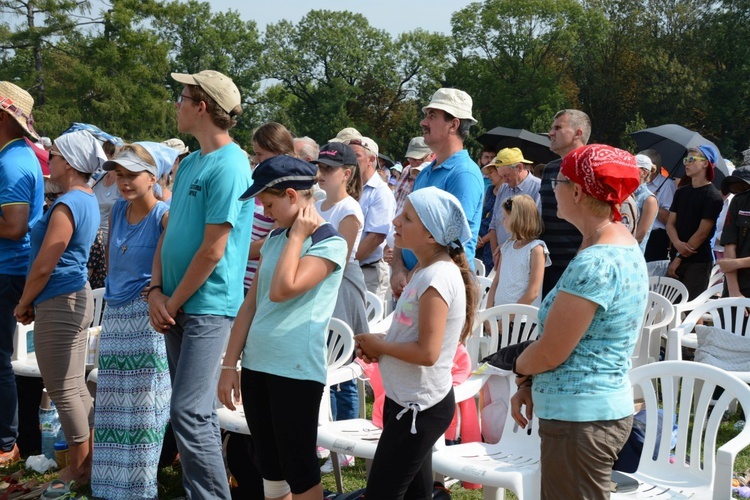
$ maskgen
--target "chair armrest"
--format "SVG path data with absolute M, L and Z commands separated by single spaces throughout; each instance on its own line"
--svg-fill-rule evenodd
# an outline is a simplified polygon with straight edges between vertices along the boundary
M 689 332 L 687 327 L 683 326 L 679 326 L 670 330 L 667 335 L 667 350 L 665 359 L 670 361 L 675 360 L 682 360 L 682 337 Z
M 481 388 L 491 375 L 487 373 L 479 374 L 474 373 L 466 380 L 457 386 L 454 386 L 454 394 L 456 403 L 469 399 L 478 393 Z
M 362 368 L 356 361 L 348 364 L 337 369 L 327 373 L 326 385 L 330 386 L 359 378 L 364 373 Z

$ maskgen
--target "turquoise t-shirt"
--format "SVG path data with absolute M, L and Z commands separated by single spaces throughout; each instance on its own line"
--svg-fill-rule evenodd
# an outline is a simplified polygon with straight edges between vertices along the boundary
M 269 299 L 270 286 L 280 255 L 287 241 L 287 229 L 281 228 L 273 231 L 261 248 L 261 264 L 256 275 L 257 286 L 256 311 L 248 335 L 242 358 L 243 368 L 298 380 L 310 380 L 326 384 L 326 344 L 328 331 L 327 327 L 333 312 L 348 255 L 346 240 L 329 224 L 322 224 L 304 243 L 300 256 L 318 256 L 336 264 L 335 270 L 309 291 L 285 302 L 274 302 Z
M 556 368 L 533 377 L 533 395 L 534 411 L 539 418 L 563 421 L 583 422 L 621 419 L 633 413 L 633 397 L 628 374 L 631 356 L 639 335 L 648 300 L 648 276 L 644 258 L 638 246 L 595 245 L 580 252 L 570 263 L 557 284 L 544 299 L 538 314 L 539 322 L 542 332 L 550 308 L 560 290 L 582 297 L 599 305 L 588 329 L 567 360 Z
M 95 239 L 100 223 L 100 216 L 98 204 L 95 196 L 91 193 L 87 193 L 78 189 L 72 189 L 58 198 L 50 208 L 34 226 L 31 231 L 31 252 L 29 269 L 38 256 L 48 229 L 50 219 L 53 212 L 58 205 L 64 205 L 69 208 L 73 216 L 74 228 L 69 243 L 63 252 L 42 292 L 34 300 L 34 306 L 55 296 L 76 292 L 84 288 L 88 279 L 87 263 L 90 255 L 90 249 Z
M 169 221 L 164 237 L 161 252 L 164 294 L 171 295 L 181 280 L 202 242 L 206 225 L 228 223 L 232 226 L 223 256 L 207 280 L 187 301 L 182 308 L 186 314 L 206 314 L 235 317 L 243 299 L 243 279 L 250 241 L 252 225 L 253 201 L 242 202 L 238 199 L 252 184 L 250 166 L 246 155 L 237 144 L 231 143 L 203 156 L 199 150 L 191 154 L 181 162 L 175 178 Z
M 3 212 L 2 207 L 19 204 L 25 204 L 29 206 L 29 214 L 28 227 L 32 228 L 42 216 L 44 200 L 44 182 L 39 162 L 30 146 L 22 139 L 16 139 L 8 143 L 0 149 L 0 216 Z M 28 270 L 30 250 L 30 236 L 28 232 L 25 236 L 18 240 L 0 238 L 0 274 L 15 275 L 26 275 Z

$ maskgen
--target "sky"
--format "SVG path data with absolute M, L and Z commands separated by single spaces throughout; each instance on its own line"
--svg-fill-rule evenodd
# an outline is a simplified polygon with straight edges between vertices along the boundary
M 469 5 L 472 0 L 371 0 L 364 2 L 354 2 L 342 0 L 272 0 L 269 5 L 262 2 L 239 2 L 235 0 L 207 0 L 215 12 L 223 12 L 230 9 L 238 11 L 243 20 L 256 20 L 259 30 L 264 31 L 267 24 L 286 19 L 296 24 L 309 10 L 324 10 L 341 11 L 346 10 L 363 14 L 368 20 L 371 26 L 388 31 L 392 36 L 419 28 L 426 30 L 450 34 L 450 19 L 453 13 Z

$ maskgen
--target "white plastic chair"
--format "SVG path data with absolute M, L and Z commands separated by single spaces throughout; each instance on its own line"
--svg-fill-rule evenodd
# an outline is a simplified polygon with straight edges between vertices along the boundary
M 685 285 L 680 281 L 670 277 L 652 276 L 649 279 L 649 290 L 657 293 L 665 297 L 674 305 L 687 303 L 689 299 L 689 293 Z
M 750 307 L 750 298 L 719 298 L 699 305 L 675 328 L 671 329 L 668 334 L 667 351 L 666 360 L 682 360 L 682 346 L 695 349 L 697 345 L 697 337 L 694 330 L 698 321 L 705 316 L 709 318 L 714 326 L 739 335 L 747 334 L 742 329 L 745 319 L 745 310 Z
M 476 274 L 481 277 L 485 277 L 486 273 L 486 267 L 481 259 L 477 258 L 474 258 L 473 261 L 475 268 Z
M 491 278 L 483 276 L 477 276 L 477 280 L 479 284 L 480 290 L 480 298 L 478 306 L 478 311 L 486 310 L 488 300 L 489 292 L 493 281 Z
M 15 375 L 20 376 L 41 378 L 41 374 L 36 357 L 34 352 L 28 353 L 27 334 L 33 330 L 35 324 L 25 325 L 17 324 L 14 340 L 14 353 L 11 359 L 12 367 Z M 85 358 L 87 360 L 92 356 L 97 357 L 97 352 L 91 353 L 89 339 L 93 336 L 98 336 L 102 327 L 92 327 L 87 329 L 87 348 Z M 98 348 L 98 342 L 95 348 Z
M 717 264 L 712 267 L 708 286 L 709 288 L 717 284 L 723 284 L 724 278 L 724 274 L 721 270 L 719 265 Z
M 519 304 L 506 304 L 483 310 L 478 312 L 475 318 L 473 331 L 466 344 L 472 363 L 472 369 L 476 369 L 480 360 L 504 347 L 531 339 L 536 339 L 540 333 L 537 318 L 538 308 L 529 305 Z M 489 328 L 489 332 L 485 332 L 485 325 Z
M 710 301 L 720 296 L 723 289 L 723 284 L 719 283 L 709 287 L 708 289 L 692 300 L 684 303 L 675 305 L 675 316 L 672 327 L 675 327 L 682 323 L 686 316 L 697 307 Z
M 731 483 L 736 455 L 750 444 L 750 426 L 746 426 L 739 434 L 717 449 L 717 437 L 724 412 L 736 399 L 747 413 L 750 408 L 750 387 L 734 376 L 713 366 L 683 361 L 666 361 L 634 368 L 630 373 L 631 383 L 643 393 L 646 412 L 646 430 L 643 450 L 637 472 L 629 474 L 640 483 L 637 491 L 626 493 L 612 493 L 611 499 L 638 498 L 684 498 L 725 500 L 731 498 Z M 674 452 L 674 459 L 670 461 L 671 445 L 669 429 L 674 418 L 677 425 L 677 443 Z M 658 428 L 659 409 L 663 410 L 664 429 L 660 438 L 657 434 Z M 723 392 L 712 405 L 716 388 L 722 388 Z
M 92 293 L 94 301 L 94 315 L 93 320 L 91 326 L 94 327 L 100 326 L 103 318 L 102 313 L 104 302 L 104 298 L 105 288 L 103 287 L 92 290 Z
M 318 429 L 317 445 L 330 450 L 335 473 L 337 466 L 337 454 L 343 454 L 366 459 L 366 470 L 369 474 L 370 465 L 375 453 L 382 429 L 374 425 L 371 420 L 362 418 L 328 422 L 321 424 Z M 456 403 L 463 401 L 472 397 L 476 394 L 489 377 L 488 375 L 481 375 L 473 374 L 465 382 L 453 388 Z M 443 438 L 438 439 L 439 444 Z M 340 490 L 341 485 L 336 484 Z
M 640 335 L 631 358 L 632 367 L 635 367 L 654 362 L 659 360 L 662 335 L 666 336 L 668 330 L 673 321 L 675 313 L 672 303 L 665 297 L 655 292 L 649 291 L 649 298 Z
M 384 303 L 379 297 L 370 291 L 366 291 L 366 317 L 369 325 L 373 325 L 383 320 L 384 316 Z
M 481 443 L 468 443 L 444 447 L 433 452 L 432 458 L 433 472 L 443 476 L 483 485 L 483 499 L 504 499 L 505 489 L 509 489 L 520 499 L 537 500 L 540 496 L 540 481 L 541 477 L 540 464 L 541 446 L 536 419 L 533 419 L 527 429 L 520 429 L 512 418 L 509 408 L 501 440 L 497 444 Z M 504 382 L 509 385 L 509 392 L 511 396 L 516 392 L 516 384 L 512 373 L 502 378 Z
M 353 333 L 350 327 L 344 322 L 333 317 L 329 323 L 329 336 L 327 342 L 327 362 L 328 376 L 320 407 L 320 421 L 330 421 L 330 398 L 328 390 L 328 386 L 352 379 L 348 378 L 341 379 L 340 369 L 350 362 L 354 349 Z M 244 414 L 244 409 L 242 405 L 235 405 L 237 410 L 233 411 L 220 404 L 217 410 L 220 427 L 224 429 L 243 434 L 250 434 Z

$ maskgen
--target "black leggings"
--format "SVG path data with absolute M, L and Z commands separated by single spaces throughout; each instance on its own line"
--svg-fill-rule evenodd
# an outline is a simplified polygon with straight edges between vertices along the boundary
M 433 483 L 432 464 L 431 459 L 433 446 L 449 427 L 455 412 L 455 400 L 452 388 L 443 400 L 430 408 L 418 412 L 416 419 L 416 434 L 412 434 L 413 413 L 411 408 L 397 420 L 396 416 L 405 409 L 386 396 L 383 415 L 384 428 L 379 442 L 368 479 L 365 497 L 369 500 L 423 500 L 432 499 Z
M 294 494 L 303 493 L 320 483 L 320 471 L 316 451 L 318 416 L 324 386 L 317 382 L 306 380 L 298 380 L 250 370 L 242 368 L 241 388 L 247 423 L 254 441 L 261 474 L 264 479 L 273 481 L 286 480 Z

